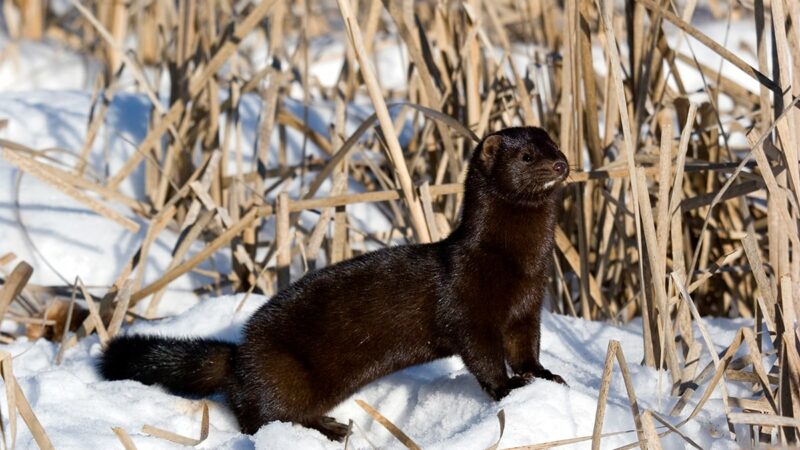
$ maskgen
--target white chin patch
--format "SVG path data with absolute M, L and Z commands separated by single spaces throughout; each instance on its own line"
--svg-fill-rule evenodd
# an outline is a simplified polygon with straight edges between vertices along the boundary
M 552 180 L 554 181 L 550 181 L 544 184 L 544 189 L 548 189 L 555 185 L 558 181 L 559 180 Z

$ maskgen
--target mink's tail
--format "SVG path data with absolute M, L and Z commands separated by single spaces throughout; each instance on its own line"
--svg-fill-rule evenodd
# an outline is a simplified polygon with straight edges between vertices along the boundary
M 158 384 L 177 394 L 197 396 L 207 396 L 221 391 L 233 368 L 237 345 L 232 343 L 210 339 L 184 339 L 153 336 L 132 335 L 118 337 L 110 342 L 98 364 L 98 371 L 108 380 L 132 379 L 147 384 Z

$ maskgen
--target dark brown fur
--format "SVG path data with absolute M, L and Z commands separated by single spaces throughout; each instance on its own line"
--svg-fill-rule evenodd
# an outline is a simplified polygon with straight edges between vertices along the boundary
M 176 392 L 203 395 L 218 391 L 224 393 L 244 432 L 253 433 L 272 420 L 290 421 L 317 429 L 333 439 L 343 438 L 346 428 L 323 415 L 370 381 L 409 366 L 458 354 L 486 392 L 497 401 L 535 376 L 563 383 L 563 379 L 543 368 L 539 361 L 540 315 L 545 284 L 550 271 L 557 211 L 558 185 L 568 174 L 566 159 L 543 130 L 529 127 L 507 129 L 486 137 L 473 154 L 466 182 L 461 224 L 447 239 L 433 244 L 401 246 L 369 253 L 306 275 L 262 306 L 248 322 L 240 345 L 202 339 L 181 340 L 156 337 L 127 336 L 112 341 L 100 362 L 100 370 L 107 379 L 131 379 L 163 385 Z

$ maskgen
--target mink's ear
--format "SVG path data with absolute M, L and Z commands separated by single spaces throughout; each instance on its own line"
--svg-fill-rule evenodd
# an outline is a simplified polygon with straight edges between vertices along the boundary
M 487 166 L 491 166 L 502 144 L 502 137 L 498 135 L 491 135 L 484 139 L 482 143 L 482 147 L 480 153 L 480 158 Z

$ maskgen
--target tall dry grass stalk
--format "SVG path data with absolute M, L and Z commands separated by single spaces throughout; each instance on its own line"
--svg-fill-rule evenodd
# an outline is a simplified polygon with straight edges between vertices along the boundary
M 23 0 L 3 5 L 21 14 L 5 14 L 8 29 L 29 38 L 44 36 L 64 43 L 104 64 L 85 144 L 74 167 L 57 166 L 36 150 L 3 141 L 4 157 L 26 174 L 40 178 L 129 229 L 137 225 L 108 207 L 120 204 L 150 224 L 139 250 L 73 336 L 63 332 L 62 351 L 79 337 L 98 330 L 111 336 L 139 302 L 147 302 L 146 315 L 153 316 L 169 282 L 193 270 L 214 253 L 227 252 L 234 263 L 233 273 L 205 273 L 211 282 L 202 291 L 273 292 L 289 283 L 301 259 L 306 269 L 361 253 L 367 243 L 389 244 L 400 239 L 422 242 L 445 237 L 457 221 L 466 162 L 477 136 L 518 123 L 545 127 L 559 142 L 575 169 L 564 199 L 564 212 L 557 231 L 556 271 L 550 287 L 553 311 L 589 319 L 623 322 L 642 316 L 646 365 L 667 368 L 672 394 L 680 399 L 671 414 L 684 419 L 675 428 L 653 411 L 640 411 L 626 376 L 640 447 L 658 445 L 653 420 L 675 432 L 699 412 L 715 387 L 721 387 L 731 433 L 744 433 L 751 443 L 797 444 L 800 430 L 800 363 L 797 322 L 800 305 L 800 168 L 798 164 L 800 73 L 800 4 L 792 0 L 746 3 L 709 2 L 708 8 L 720 20 L 748 21 L 757 36 L 756 67 L 690 24 L 698 4 L 631 0 L 615 10 L 612 1 L 573 0 L 400 2 L 333 1 L 72 1 L 73 9 L 57 15 L 38 0 Z M 85 161 L 123 73 L 152 102 L 152 118 L 145 138 L 123 168 L 98 182 L 87 177 Z M 45 287 L 16 282 L 12 273 L 0 294 L 7 318 L 22 322 L 47 310 L 36 298 L 83 296 L 75 286 Z M 321 86 L 310 74 L 310 44 L 327 35 L 347 45 L 338 57 L 342 67 L 335 87 Z M 157 281 L 143 286 L 143 267 L 154 239 L 167 228 L 183 232 L 168 270 Z M 704 45 L 759 84 L 757 93 L 666 40 L 667 26 L 681 41 Z M 711 344 L 702 315 L 754 318 L 720 356 Z M 373 66 L 380 50 L 397 45 L 404 51 L 406 88 L 386 90 Z M 308 127 L 308 111 L 298 116 L 284 105 L 293 87 L 301 88 L 303 105 L 326 100 L 335 107 L 334 119 L 326 133 Z M 237 110 L 247 93 L 262 98 L 259 138 L 256 148 L 242 149 Z M 393 225 L 391 232 L 368 233 L 349 219 L 347 204 L 375 202 Z M 287 164 L 286 130 L 302 133 L 304 149 L 314 145 L 325 157 Z M 368 98 L 376 112 L 352 134 L 347 133 L 348 103 Z M 141 165 L 146 169 L 146 199 L 127 198 L 117 187 Z M 312 175 L 297 199 L 281 192 L 295 176 Z M 755 398 L 729 397 L 726 383 L 751 385 Z M 682 80 L 701 75 L 705 97 L 692 96 Z M 611 344 L 605 372 L 613 370 L 613 358 L 628 372 L 620 346 Z M 159 103 L 154 80 L 169 79 L 169 106 Z M 298 224 L 300 211 L 317 211 L 319 222 L 309 229 Z M 592 440 L 595 448 L 602 438 L 603 396 Z M 279 136 L 278 161 L 270 160 L 270 137 Z M 326 198 L 316 195 L 326 179 L 336 186 Z M 348 193 L 346 180 L 362 184 L 366 193 Z M 747 146 L 731 145 L 734 134 L 746 135 Z M 268 49 L 268 60 L 252 57 L 256 48 Z M 206 243 L 203 250 L 192 254 L 189 249 L 196 240 Z M 254 155 L 252 167 L 242 164 L 244 151 Z M 697 364 L 704 352 L 713 360 L 706 368 Z M 719 108 L 722 99 L 734 106 L 724 114 Z M 398 139 L 400 129 L 410 130 L 408 141 Z M 274 220 L 274 236 L 261 231 Z M 600 61 L 591 48 L 603 49 Z

